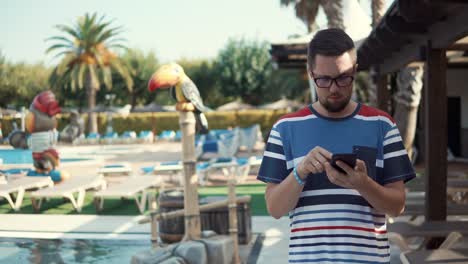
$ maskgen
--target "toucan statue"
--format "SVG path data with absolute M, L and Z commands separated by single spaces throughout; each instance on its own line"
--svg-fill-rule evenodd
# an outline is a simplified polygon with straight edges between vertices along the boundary
M 197 87 L 194 83 L 185 73 L 182 67 L 175 63 L 171 63 L 162 66 L 153 74 L 148 84 L 149 91 L 151 92 L 157 89 L 164 89 L 171 88 L 170 93 L 177 102 L 176 106 L 176 110 L 186 112 L 194 112 L 196 120 L 196 129 L 198 133 L 203 134 L 208 133 L 208 121 L 203 113 L 210 110 L 204 105 Z

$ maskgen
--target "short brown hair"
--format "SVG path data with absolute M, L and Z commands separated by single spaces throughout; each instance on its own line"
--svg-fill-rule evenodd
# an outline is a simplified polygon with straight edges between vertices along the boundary
M 307 63 L 310 70 L 314 69 L 315 65 L 315 59 L 317 54 L 325 56 L 339 56 L 345 53 L 345 52 L 349 52 L 354 61 L 356 61 L 357 57 L 355 48 L 354 43 L 350 36 L 341 29 L 337 28 L 331 28 L 318 31 L 309 43 L 308 48 L 308 52 Z

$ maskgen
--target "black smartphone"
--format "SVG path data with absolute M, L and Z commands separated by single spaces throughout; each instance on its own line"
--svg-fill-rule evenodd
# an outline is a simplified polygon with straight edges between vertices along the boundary
M 333 154 L 332 157 L 331 164 L 334 168 L 343 173 L 347 173 L 339 167 L 336 163 L 338 160 L 343 162 L 350 166 L 352 168 L 353 168 L 357 165 L 356 164 L 357 155 L 353 153 L 336 153 L 338 154 Z

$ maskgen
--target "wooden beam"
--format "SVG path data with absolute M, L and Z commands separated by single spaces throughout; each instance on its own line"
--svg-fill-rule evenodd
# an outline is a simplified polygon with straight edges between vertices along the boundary
M 403 46 L 399 51 L 392 54 L 389 57 L 385 58 L 383 62 L 379 65 L 381 73 L 389 73 L 397 71 L 404 66 L 409 63 L 420 60 L 420 49 L 421 45 L 419 39 L 414 43 Z
M 456 51 L 468 51 L 468 43 L 455 43 L 451 45 L 447 48 L 447 50 Z
M 383 23 L 393 32 L 397 34 L 409 34 L 407 35 L 413 34 L 418 35 L 423 34 L 427 32 L 426 27 L 424 24 L 415 22 L 410 22 L 406 21 L 403 17 L 396 15 L 398 16 L 393 16 L 388 18 L 386 21 L 382 22 Z
M 430 0 L 431 3 L 444 4 L 468 4 L 468 2 L 465 0 Z
M 386 74 L 379 74 L 377 77 L 377 107 L 382 110 L 388 113 L 389 113 L 389 109 L 390 93 L 388 89 L 388 75 Z
M 280 57 L 292 55 L 302 55 L 307 56 L 307 49 L 277 49 L 275 50 L 270 50 L 270 54 L 276 56 Z
M 369 59 L 370 59 L 366 51 L 362 49 L 360 49 L 357 51 L 357 55 L 358 71 L 365 70 L 367 70 L 369 66 Z
M 306 69 L 306 63 L 305 61 L 303 62 L 282 62 L 276 63 L 278 67 L 278 68 L 285 69 Z
M 425 202 L 425 221 L 440 220 L 445 220 L 447 215 L 447 138 L 448 134 L 447 129 L 447 96 L 446 73 L 446 54 L 444 49 L 432 49 L 432 44 L 429 40 L 427 51 L 427 63 L 425 83 L 425 137 L 426 141 L 425 162 L 426 191 Z
M 429 35 L 427 39 L 431 39 L 434 48 L 439 48 L 444 49 L 452 44 L 461 38 L 468 35 L 468 27 L 465 25 L 468 25 L 468 5 L 464 5 L 457 8 L 457 13 L 448 17 L 445 21 L 438 23 L 434 24 L 429 30 Z
M 451 63 L 449 62 L 447 66 L 448 68 L 453 69 L 468 69 L 468 62 L 466 63 Z
M 370 50 L 380 52 L 374 52 L 371 57 L 379 57 L 368 61 L 369 65 L 365 65 L 367 69 L 378 64 L 382 73 L 388 73 L 396 71 L 408 63 L 419 60 L 420 59 L 419 52 L 421 46 L 425 46 L 427 40 L 431 40 L 434 48 L 445 49 L 462 37 L 468 35 L 468 10 L 468 5 L 460 5 L 444 15 L 448 15 L 443 20 L 440 16 L 446 8 L 442 8 L 436 11 L 438 15 L 437 18 L 440 19 L 437 23 L 432 24 L 423 19 L 411 22 L 413 26 L 408 28 L 412 30 L 417 30 L 419 26 L 413 25 L 425 25 L 423 28 L 428 30 L 425 34 L 412 34 L 404 35 L 410 43 L 402 44 L 399 49 L 396 49 L 391 53 L 384 57 L 380 54 L 381 45 L 368 39 L 362 44 L 368 46 L 367 52 Z M 396 18 L 398 13 L 394 13 L 391 19 L 388 13 L 380 23 L 386 23 L 392 20 L 394 15 Z M 396 32 L 400 26 L 392 27 L 390 22 L 388 26 L 391 30 Z M 383 29 L 379 26 L 370 36 L 375 35 L 375 31 Z M 405 20 L 407 22 L 395 22 L 398 23 L 409 23 Z M 396 1 L 399 3 L 404 1 Z M 397 20 L 401 20 L 400 16 Z M 419 3 L 421 1 L 415 1 Z M 454 5 L 450 5 L 452 8 Z
M 410 43 L 410 37 L 400 32 L 396 32 L 391 29 L 388 25 L 387 22 L 384 21 L 383 23 L 382 30 L 388 31 L 390 35 L 391 33 L 392 40 L 395 45 L 395 46 L 399 47 L 406 44 Z
M 405 20 L 409 22 L 413 22 L 432 23 L 439 18 L 442 12 L 441 6 L 437 5 L 433 5 L 426 0 L 410 0 L 412 1 L 404 0 L 398 0 L 398 9 L 399 13 Z

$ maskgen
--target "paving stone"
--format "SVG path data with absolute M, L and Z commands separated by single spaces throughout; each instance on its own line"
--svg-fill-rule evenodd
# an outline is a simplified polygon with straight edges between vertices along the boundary
M 173 252 L 174 255 L 182 258 L 191 264 L 208 264 L 207 254 L 205 246 L 202 242 L 198 241 L 189 241 L 178 244 Z
M 234 243 L 233 239 L 229 236 L 214 236 L 207 239 L 202 239 L 202 240 L 206 247 L 207 251 L 208 259 L 208 263 L 231 263 L 234 255 Z

